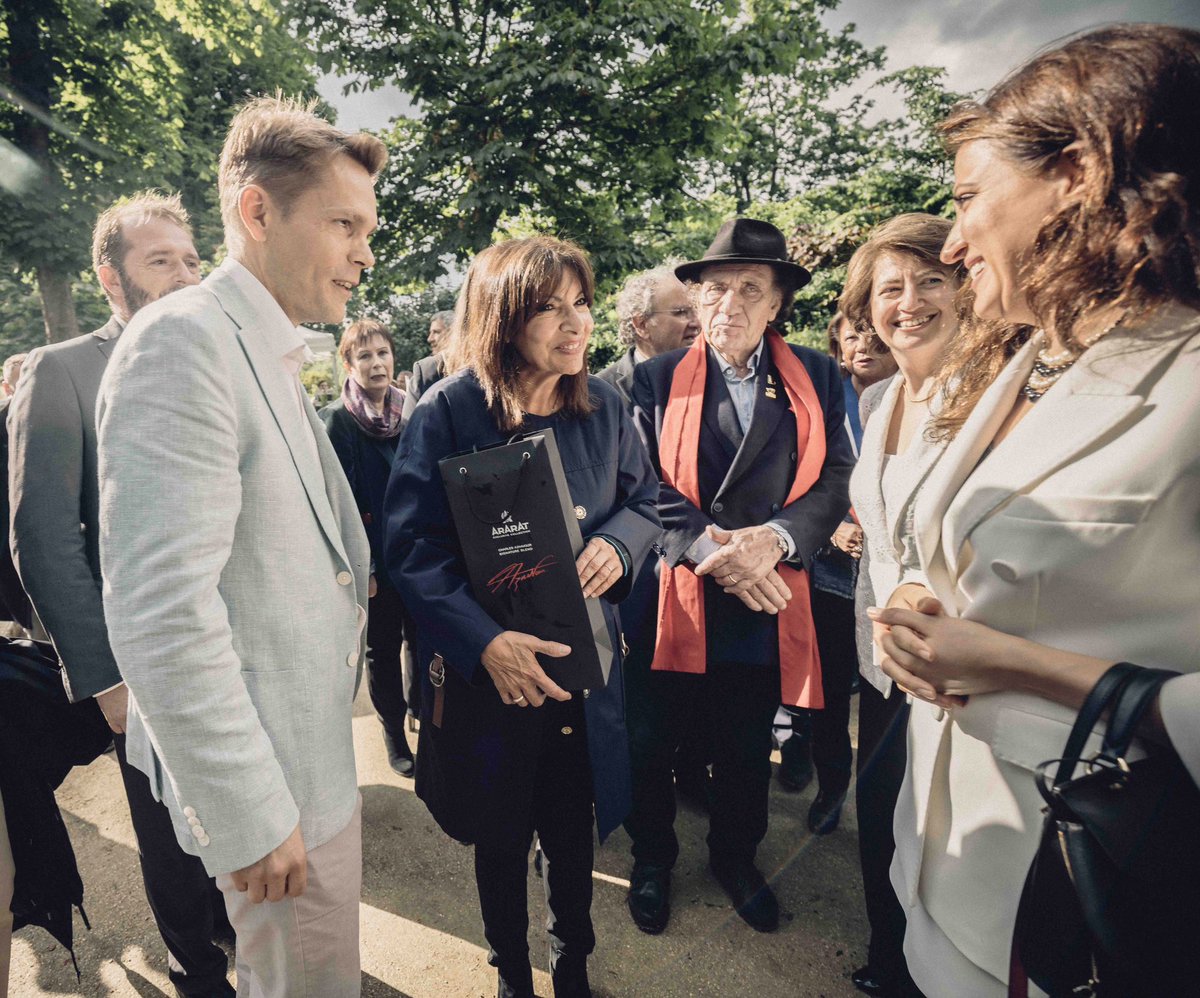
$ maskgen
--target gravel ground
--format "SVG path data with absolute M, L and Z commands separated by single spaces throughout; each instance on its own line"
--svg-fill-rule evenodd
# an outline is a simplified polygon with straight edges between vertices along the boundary
M 755 998 L 856 995 L 848 974 L 865 961 L 866 924 L 860 897 L 855 813 L 848 804 L 839 831 L 822 839 L 810 835 L 803 824 L 815 787 L 798 796 L 785 793 L 772 783 L 770 831 L 759 852 L 760 867 L 772 878 L 784 915 L 778 933 L 756 934 L 737 917 L 706 868 L 705 817 L 683 804 L 677 821 L 682 853 L 674 874 L 671 921 L 664 935 L 644 936 L 632 925 L 623 902 L 630 866 L 628 837 L 620 829 L 597 851 L 593 911 L 598 944 L 588 967 L 596 998 L 747 996 Z M 361 910 L 364 998 L 429 998 L 495 995 L 495 972 L 488 967 L 474 888 L 471 853 L 442 834 L 412 791 L 412 783 L 395 776 L 387 766 L 379 728 L 363 692 L 354 719 L 360 785 L 364 800 L 364 886 Z M 26 928 L 14 936 L 11 998 L 82 995 L 92 998 L 149 998 L 174 995 L 166 976 L 166 958 L 143 894 L 134 841 L 115 759 L 109 754 L 70 775 L 57 794 L 84 876 L 90 932 L 76 915 L 76 951 L 83 978 L 77 982 L 69 954 L 41 930 Z M 531 950 L 536 960 L 546 952 L 541 888 L 530 869 Z M 551 995 L 548 974 L 534 970 L 538 995 Z

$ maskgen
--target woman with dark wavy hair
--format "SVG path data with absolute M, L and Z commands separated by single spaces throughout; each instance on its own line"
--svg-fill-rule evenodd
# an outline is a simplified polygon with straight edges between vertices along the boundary
M 913 609 L 871 611 L 890 631 L 882 637 L 885 672 L 916 695 L 910 718 L 909 761 L 895 819 L 897 849 L 891 876 L 908 917 L 905 952 L 914 981 L 929 998 L 1005 995 L 1016 906 L 1043 822 L 1033 773 L 1042 761 L 1060 756 L 1082 701 L 1105 668 L 1117 659 L 1187 673 L 1163 687 L 1157 724 L 1195 774 L 1199 772 L 1200 575 L 1200 197 L 1200 32 L 1157 25 L 1117 25 L 1085 34 L 1035 57 L 978 103 L 960 106 L 942 126 L 955 160 L 956 218 L 942 260 L 967 268 L 974 311 L 991 326 L 963 330 L 945 376 L 950 394 L 934 425 L 950 444 L 916 504 L 913 531 L 931 595 Z M 1101 994 L 1134 995 L 1139 989 L 1102 981 Z

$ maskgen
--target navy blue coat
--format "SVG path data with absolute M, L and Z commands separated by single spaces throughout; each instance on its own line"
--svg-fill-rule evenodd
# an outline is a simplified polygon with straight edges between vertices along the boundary
M 767 395 L 765 374 L 775 372 L 765 349 L 751 423 L 744 437 L 725 383 L 710 346 L 698 457 L 699 507 L 665 484 L 661 488 L 659 510 L 663 525 L 662 554 L 672 568 L 684 561 L 686 551 L 711 523 L 728 530 L 779 521 L 794 539 L 796 550 L 791 566 L 810 570 L 812 555 L 827 542 L 849 509 L 848 482 L 855 461 L 845 427 L 845 402 L 836 363 L 826 355 L 804 347 L 789 345 L 809 374 L 822 407 L 826 437 L 826 458 L 817 482 L 792 504 L 785 504 L 798 464 L 796 426 L 785 391 L 777 391 L 773 399 Z M 707 660 L 743 664 L 776 664 L 778 659 L 778 617 L 750 610 L 736 597 L 726 594 L 711 576 L 704 577 Z M 659 436 L 675 370 L 689 347 L 648 359 L 635 368 L 633 392 L 634 417 L 656 470 L 660 474 Z
M 538 710 L 503 705 L 480 658 L 485 646 L 503 630 L 472 597 L 438 467 L 438 460 L 473 447 L 501 443 L 512 434 L 499 430 L 473 372 L 465 371 L 440 381 L 422 397 L 402 435 L 386 497 L 385 561 L 417 625 L 417 664 L 425 684 L 416 789 L 442 828 L 455 839 L 498 847 L 527 847 L 537 759 L 541 744 Z M 529 417 L 527 428 L 553 427 L 573 501 L 588 511 L 580 526 L 584 537 L 603 532 L 624 544 L 635 568 L 601 597 L 613 648 L 621 649 L 617 603 L 628 593 L 633 577 L 659 533 L 656 477 L 617 392 L 593 376 L 588 385 L 599 408 L 585 419 L 563 416 Z M 626 817 L 631 797 L 622 672 L 619 651 L 606 688 L 589 691 L 584 702 L 597 826 L 602 839 Z M 439 652 L 447 663 L 442 726 L 432 724 L 433 689 L 428 676 L 429 662 Z

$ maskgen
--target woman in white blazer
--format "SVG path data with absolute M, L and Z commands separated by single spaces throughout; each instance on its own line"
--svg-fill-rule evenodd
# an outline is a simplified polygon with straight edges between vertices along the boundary
M 938 257 L 952 225 L 947 219 L 921 213 L 899 215 L 875 228 L 850 261 L 839 307 L 856 329 L 888 346 L 899 373 L 864 390 L 860 407 L 864 429 L 861 453 L 851 480 L 851 500 L 862 527 L 865 553 L 856 596 L 861 608 L 893 595 L 903 606 L 906 592 L 926 593 L 910 529 L 913 503 L 944 445 L 927 440 L 924 432 L 937 403 L 936 379 L 945 352 L 959 328 L 955 297 L 964 273 L 957 265 L 945 265 Z M 857 643 L 860 671 L 865 679 L 860 690 L 856 801 L 865 900 L 871 931 L 867 965 L 852 972 L 853 984 L 867 994 L 903 995 L 912 989 L 903 957 L 904 916 L 887 876 L 893 850 L 892 817 L 904 769 L 906 698 L 881 671 L 870 633 L 870 621 L 863 615 L 866 631 Z
M 994 327 L 959 337 L 946 376 L 955 387 L 933 428 L 954 437 L 917 502 L 913 531 L 932 596 L 923 619 L 895 610 L 874 615 L 893 629 L 882 638 L 887 673 L 932 703 L 913 703 L 908 766 L 897 807 L 892 879 L 908 917 L 905 946 L 910 972 L 929 998 L 1004 995 L 1016 907 L 1043 820 L 1033 774 L 1038 764 L 1061 753 L 1079 705 L 1106 664 L 1118 659 L 1189 673 L 1200 667 L 1200 394 L 1200 33 L 1155 25 L 1118 25 L 1088 33 L 1040 55 L 993 90 L 982 103 L 960 106 L 942 126 L 955 158 L 956 221 L 942 258 L 967 267 L 975 312 Z M 936 640 L 952 617 L 977 622 L 1028 642 L 1021 656 L 996 649 L 973 669 Z M 1164 714 L 1194 711 L 1194 687 L 1163 693 Z

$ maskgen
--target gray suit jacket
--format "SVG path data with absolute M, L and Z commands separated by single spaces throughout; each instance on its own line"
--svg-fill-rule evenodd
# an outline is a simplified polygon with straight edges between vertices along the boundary
M 73 701 L 83 700 L 122 682 L 108 640 L 102 604 L 98 542 L 98 488 L 96 464 L 95 408 L 99 385 L 121 328 L 115 317 L 95 333 L 33 350 L 26 362 L 20 388 L 9 410 L 10 449 L 9 484 L 12 507 L 11 547 L 16 567 L 34 608 L 61 661 L 68 697 Z
M 308 849 L 328 841 L 349 822 L 358 799 L 350 717 L 362 663 L 369 552 L 356 504 L 331 444 L 307 399 L 299 410 L 295 383 L 268 342 L 262 317 L 234 281 L 226 263 L 199 286 L 179 291 L 141 310 L 121 337 L 101 387 L 98 409 L 101 547 L 105 605 L 112 648 L 131 693 L 127 753 L 169 807 L 181 843 L 215 875 L 247 866 L 278 846 L 298 823 Z
M 605 381 L 617 389 L 628 411 L 632 412 L 632 397 L 634 374 L 637 362 L 635 358 L 635 348 L 629 347 L 615 362 L 599 372 L 596 376 Z

